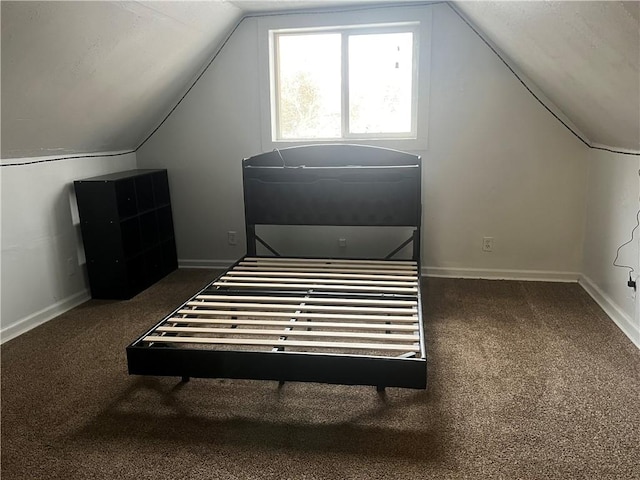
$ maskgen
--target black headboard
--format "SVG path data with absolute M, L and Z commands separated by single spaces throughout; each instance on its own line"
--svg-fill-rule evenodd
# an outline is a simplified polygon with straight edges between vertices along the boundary
M 248 253 L 255 254 L 255 225 L 377 226 L 393 226 L 414 227 L 419 234 L 421 222 L 421 160 L 419 156 L 389 149 L 357 145 L 310 145 L 276 150 L 251 157 L 243 160 L 243 173 L 245 216 L 247 231 Z

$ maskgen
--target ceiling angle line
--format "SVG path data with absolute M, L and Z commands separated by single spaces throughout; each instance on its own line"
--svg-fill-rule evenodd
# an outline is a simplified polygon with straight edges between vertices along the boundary
M 166 121 L 182 102 L 191 91 L 213 63 L 238 28 L 248 16 L 245 15 L 239 20 L 216 51 L 211 59 L 202 70 L 192 83 L 191 85 L 160 123 L 134 150 L 136 152 L 159 130 Z
M 449 1 L 449 6 L 456 14 L 482 41 L 502 62 L 536 100 L 577 138 L 588 147 L 592 146 L 584 139 L 569 126 L 539 98 L 515 71 L 497 50 L 484 37 L 464 15 L 453 5 Z
M 554 112 L 538 97 L 520 76 L 494 47 L 454 5 L 450 2 L 446 2 L 449 6 L 456 14 L 483 42 L 502 62 L 520 82 L 524 87 L 543 107 L 588 148 L 606 151 L 617 154 L 632 155 L 640 156 L 640 152 L 626 152 L 603 147 L 595 146 L 583 138 Z
M 590 148 L 598 150 L 610 152 L 612 153 L 625 155 L 640 156 L 640 152 L 628 151 L 616 150 L 612 148 L 602 146 L 590 145 L 589 146 Z
M 130 154 L 135 153 L 135 150 L 128 151 L 115 153 L 98 154 L 100 153 L 92 154 L 87 154 L 67 156 L 46 158 L 37 160 L 21 162 L 5 163 L 0 163 L 0 167 L 22 166 L 59 161 L 75 159 L 86 158 L 108 157 L 112 157 L 126 155 Z

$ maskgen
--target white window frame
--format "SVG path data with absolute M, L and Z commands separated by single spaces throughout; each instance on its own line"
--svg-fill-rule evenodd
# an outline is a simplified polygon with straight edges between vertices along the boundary
M 412 151 L 426 150 L 427 146 L 431 14 L 431 7 L 418 7 L 374 8 L 370 10 L 334 13 L 319 13 L 308 15 L 267 16 L 258 19 L 259 78 L 260 82 L 259 88 L 261 113 L 261 138 L 263 151 L 291 146 L 313 143 L 358 143 Z M 348 70 L 343 67 L 342 72 L 343 91 L 342 100 L 342 138 L 296 140 L 278 140 L 276 134 L 276 84 L 274 59 L 275 35 L 293 33 L 341 33 L 345 35 L 376 33 L 388 33 L 410 30 L 414 33 L 414 80 L 412 84 L 412 103 L 411 134 L 385 134 L 383 139 L 378 133 L 362 134 L 345 134 L 349 114 L 348 91 L 344 92 L 348 74 Z M 343 62 L 348 62 L 345 51 L 349 45 L 342 37 Z
M 271 47 L 270 54 L 272 56 L 270 78 L 272 83 L 271 94 L 271 108 L 273 112 L 272 139 L 277 142 L 298 141 L 315 141 L 375 139 L 387 140 L 392 139 L 416 139 L 417 133 L 418 63 L 419 53 L 419 22 L 375 25 L 365 27 L 357 26 L 339 27 L 316 29 L 300 29 L 270 30 L 269 39 Z M 337 138 L 284 139 L 279 132 L 279 98 L 280 90 L 279 65 L 280 57 L 278 47 L 278 40 L 279 36 L 324 34 L 326 33 L 337 34 L 341 35 L 341 135 Z M 411 110 L 410 117 L 410 130 L 406 132 L 398 132 L 352 133 L 350 126 L 350 91 L 349 76 L 350 60 L 348 52 L 350 37 L 359 35 L 388 34 L 395 33 L 411 33 L 413 37 Z

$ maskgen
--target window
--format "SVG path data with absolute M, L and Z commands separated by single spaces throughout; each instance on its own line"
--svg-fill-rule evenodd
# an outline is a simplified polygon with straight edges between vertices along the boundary
M 259 99 L 260 140 L 262 151 L 311 143 L 356 143 L 417 152 L 427 150 L 430 80 L 431 30 L 432 8 L 427 6 L 387 6 L 380 8 L 374 6 L 337 11 L 264 16 L 256 19 L 256 52 L 258 56 L 258 70 L 255 77 Z
M 418 23 L 403 23 L 391 25 L 270 31 L 271 77 L 272 142 L 283 142 L 315 140 L 386 139 L 415 139 L 417 135 L 418 47 Z

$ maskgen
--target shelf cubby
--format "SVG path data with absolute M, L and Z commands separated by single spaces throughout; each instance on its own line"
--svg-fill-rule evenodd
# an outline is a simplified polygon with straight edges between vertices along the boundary
M 177 268 L 177 260 L 167 170 L 132 170 L 80 180 L 74 182 L 92 297 L 103 299 L 129 299 Z

